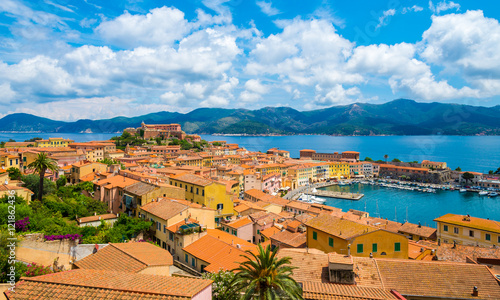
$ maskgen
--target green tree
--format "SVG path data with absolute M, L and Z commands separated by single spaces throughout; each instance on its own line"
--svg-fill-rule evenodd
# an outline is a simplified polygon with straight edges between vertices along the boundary
M 365 157 L 364 161 L 371 162 L 373 161 L 373 159 L 369 157 Z
M 162 138 L 161 137 L 157 137 L 155 140 L 157 144 L 158 145 L 162 145 Z
M 388 154 L 387 154 L 385 154 L 384 157 L 386 164 L 389 156 Z
M 29 174 L 31 175 L 22 176 L 21 179 L 24 183 L 26 188 L 34 192 L 34 195 L 37 199 L 46 194 L 56 193 L 56 184 L 53 182 L 45 178 L 43 180 L 43 194 L 39 196 L 40 187 L 40 185 L 39 187 L 41 181 L 39 176 L 35 174 Z
M 10 179 L 13 180 L 20 180 L 22 175 L 22 174 L 19 169 L 14 167 L 11 167 L 7 169 L 8 174 Z
M 239 295 L 236 293 L 231 285 L 235 276 L 234 272 L 221 270 L 216 273 L 203 273 L 202 278 L 211 280 L 213 281 L 212 288 L 212 300 L 235 300 L 239 299 Z
M 458 167 L 454 170 L 460 172 L 462 170 L 460 169 L 462 168 Z
M 258 250 L 258 254 L 256 255 L 250 251 L 246 251 L 250 256 L 245 255 L 246 261 L 242 262 L 238 268 L 232 271 L 238 271 L 233 280 L 232 286 L 236 292 L 244 292 L 243 299 L 247 300 L 252 299 L 268 300 L 273 299 L 302 299 L 302 291 L 300 286 L 291 276 L 296 268 L 291 266 L 291 257 L 284 257 L 280 259 L 276 258 L 278 247 L 273 250 L 268 246 L 264 249 L 259 243 Z
M 40 201 L 42 200 L 43 190 L 43 183 L 45 174 L 47 170 L 53 171 L 54 172 L 58 171 L 58 167 L 55 161 L 47 156 L 47 154 L 42 152 L 43 153 L 39 153 L 36 159 L 28 165 L 28 169 L 34 170 L 40 177 L 38 196 L 38 200 Z
M 466 182 L 467 185 L 468 183 L 468 181 L 472 179 L 474 179 L 475 176 L 472 174 L 468 172 L 464 172 L 462 175 L 462 177 Z
M 395 158 L 391 161 L 394 162 L 400 162 L 402 161 L 396 158 Z
M 58 189 L 61 187 L 65 186 L 67 182 L 67 177 L 64 175 L 63 175 L 59 177 L 56 182 L 56 185 Z

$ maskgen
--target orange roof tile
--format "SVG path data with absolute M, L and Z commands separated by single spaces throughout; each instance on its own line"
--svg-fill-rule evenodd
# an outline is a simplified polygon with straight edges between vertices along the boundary
M 198 176 L 193 174 L 183 173 L 184 174 L 175 175 L 171 177 L 173 179 L 201 186 L 207 186 L 215 182 L 211 180 L 200 176 Z
M 188 209 L 189 206 L 182 202 L 175 199 L 161 198 L 156 201 L 150 202 L 145 205 L 141 206 L 140 209 L 146 212 L 154 215 L 164 220 L 168 220 L 174 216 Z
M 273 235 L 270 239 L 274 241 L 278 242 L 278 244 L 284 244 L 290 247 L 295 248 L 302 248 L 306 247 L 307 237 L 306 238 L 306 233 L 296 232 L 292 232 L 287 230 L 283 230 L 283 231 L 277 233 Z
M 351 238 L 365 233 L 374 231 L 379 229 L 378 228 L 366 225 L 361 224 L 348 220 L 343 219 L 333 216 L 325 214 L 321 214 L 313 219 L 308 220 L 305 224 L 309 227 L 317 229 L 337 237 L 344 239 L 351 239 Z
M 480 299 L 500 299 L 500 288 L 498 283 L 486 265 L 429 261 L 402 260 L 392 259 L 376 259 L 377 266 L 385 288 L 395 289 L 400 293 L 404 295 L 412 295 L 416 297 L 446 298 L 455 299 L 477 299 L 479 298 L 471 295 L 474 285 L 478 288 Z
M 121 299 L 172 300 L 191 299 L 212 284 L 211 280 L 143 274 L 81 269 L 82 270 L 73 270 L 28 278 L 24 277 L 16 284 L 15 292 L 8 291 L 5 293 L 8 299 L 14 300 L 21 299 Z
M 434 228 L 406 222 L 399 228 L 399 232 L 411 234 L 420 236 L 431 239 L 435 239 L 437 230 Z
M 240 244 L 241 250 L 245 251 L 247 250 L 254 251 L 258 248 L 257 247 L 256 245 L 223 231 L 218 229 L 207 229 L 207 235 L 214 237 L 223 242 L 229 245 L 235 244 L 234 245 Z
M 250 224 L 253 224 L 252 219 L 251 221 L 248 217 L 244 217 L 239 219 L 238 219 L 229 223 L 225 224 L 226 226 L 237 229 Z
M 173 259 L 171 254 L 167 251 L 159 247 L 146 242 L 137 242 L 133 243 L 111 243 L 107 246 L 93 254 L 79 261 L 75 262 L 75 266 L 82 269 L 104 270 L 136 273 L 150 266 L 169 266 L 173 264 Z
M 268 228 L 267 228 L 261 231 L 260 232 L 261 235 L 269 239 L 271 237 L 275 234 L 281 231 L 281 229 L 275 226 L 273 226 Z
M 113 188 L 118 187 L 123 188 L 125 187 L 133 184 L 139 182 L 139 181 L 119 175 L 115 175 L 115 176 L 100 180 L 94 184 L 107 188 Z
M 385 289 L 368 287 L 361 287 L 353 285 L 339 284 L 315 282 L 303 282 L 302 286 L 303 288 L 303 297 L 306 299 L 315 299 L 348 300 L 395 300 L 400 299 L 389 290 Z
M 241 262 L 246 259 L 240 256 L 245 254 L 245 252 L 237 248 L 236 244 L 232 246 L 215 237 L 210 235 L 206 235 L 192 243 L 186 247 L 183 248 L 184 251 L 201 260 L 209 264 L 204 270 L 208 272 L 217 272 L 221 269 L 226 270 L 231 270 L 237 268 Z
M 451 214 L 447 214 L 433 220 L 436 222 L 442 222 L 450 224 L 458 225 L 466 227 L 479 229 L 488 231 L 498 233 L 500 234 L 500 222 L 496 221 L 473 217 L 469 217 L 461 215 Z

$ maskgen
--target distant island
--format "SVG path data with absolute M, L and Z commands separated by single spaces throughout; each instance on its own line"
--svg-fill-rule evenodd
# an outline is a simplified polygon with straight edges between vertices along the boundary
M 118 117 L 100 120 L 80 120 L 73 122 L 58 121 L 22 113 L 11 114 L 0 119 L 0 132 L 79 133 L 77 132 L 113 133 L 120 132 L 129 127 L 137 127 L 142 121 L 150 124 L 161 123 L 179 123 L 187 133 L 233 135 L 284 135 L 307 134 L 342 135 L 349 136 L 392 135 L 500 135 L 500 105 L 490 107 L 437 103 L 421 103 L 406 99 L 399 99 L 382 104 L 357 103 L 308 111 L 300 111 L 287 107 L 267 107 L 256 110 L 240 109 L 200 108 L 185 114 L 174 112 L 158 112 L 135 117 Z

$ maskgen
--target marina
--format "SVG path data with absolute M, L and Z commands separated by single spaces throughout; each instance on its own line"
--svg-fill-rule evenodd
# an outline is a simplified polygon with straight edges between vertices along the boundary
M 448 213 L 467 215 L 468 214 L 483 218 L 497 219 L 500 212 L 499 197 L 494 195 L 499 193 L 486 190 L 487 194 L 465 190 L 465 192 L 459 192 L 459 189 L 443 185 L 428 185 L 408 186 L 396 184 L 391 186 L 388 182 L 373 182 L 365 180 L 352 182 L 344 186 L 332 185 L 318 189 L 337 192 L 358 193 L 365 195 L 360 201 L 347 201 L 343 199 L 327 198 L 323 204 L 339 208 L 345 211 L 352 209 L 369 212 L 370 216 L 385 218 L 402 223 L 406 221 L 414 223 L 420 222 L 426 226 L 435 227 L 434 219 Z M 427 189 L 434 189 L 434 192 L 423 192 Z

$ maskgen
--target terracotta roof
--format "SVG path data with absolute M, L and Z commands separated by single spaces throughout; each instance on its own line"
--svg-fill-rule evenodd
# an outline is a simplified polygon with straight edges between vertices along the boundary
M 282 231 L 275 234 L 270 239 L 279 243 L 287 245 L 294 248 L 302 248 L 306 246 L 307 238 L 305 233 L 296 232 L 292 232 L 287 230 Z
M 434 248 L 437 248 L 436 255 L 439 260 L 446 261 L 462 262 L 466 262 L 466 256 L 475 260 L 480 257 L 483 258 L 500 258 L 500 247 L 480 247 L 458 244 L 453 249 L 453 244 L 441 243 L 438 247 L 437 243 L 434 245 L 428 245 Z M 421 240 L 418 242 L 423 244 Z
M 201 186 L 207 186 L 215 182 L 212 181 L 212 180 L 195 175 L 186 173 L 181 174 L 170 177 L 173 179 Z
M 311 281 L 314 282 L 329 282 L 328 265 L 328 255 L 319 250 L 313 249 L 297 249 L 283 248 L 278 251 L 277 257 L 281 258 L 286 257 L 291 257 L 291 264 L 299 269 L 294 270 L 292 276 L 296 281 L 301 282 Z
M 75 262 L 75 266 L 82 269 L 89 269 L 115 271 L 137 273 L 150 266 L 169 266 L 173 264 L 173 259 L 171 254 L 167 251 L 159 247 L 146 242 L 136 242 L 134 243 L 111 243 L 96 253 L 86 257 L 79 261 Z
M 16 284 L 15 292 L 5 292 L 8 299 L 142 299 L 151 300 L 155 299 L 170 300 L 190 299 L 213 283 L 209 280 L 144 274 L 140 274 L 95 270 L 73 270 L 69 271 L 28 278 L 22 277 L 20 282 Z
M 229 223 L 225 224 L 226 226 L 237 229 L 241 227 L 245 226 L 249 224 L 253 224 L 252 220 L 251 220 L 247 217 L 243 217 L 241 218 L 236 220 Z
M 174 199 L 161 198 L 157 200 L 159 201 L 150 202 L 144 205 L 139 208 L 144 211 L 154 215 L 164 220 L 167 220 L 187 209 L 189 206 L 181 202 Z
M 442 222 L 472 228 L 498 233 L 500 234 L 500 222 L 496 221 L 473 217 L 469 217 L 461 215 L 451 214 L 447 214 L 433 220 L 436 222 Z
M 115 175 L 115 176 L 100 180 L 96 183 L 95 184 L 99 186 L 102 186 L 106 188 L 113 188 L 118 187 L 123 188 L 136 183 L 139 182 L 139 181 L 119 175 Z
M 283 198 L 275 196 L 270 195 L 256 189 L 250 189 L 252 190 L 245 191 L 245 194 L 255 198 L 262 201 L 275 204 L 282 206 L 285 206 L 289 201 Z
M 275 234 L 282 231 L 281 230 L 281 229 L 275 226 L 274 226 L 267 228 L 261 231 L 260 232 L 261 235 L 269 239 L 271 237 Z
M 155 190 L 156 187 L 153 185 L 141 182 L 137 182 L 137 183 L 130 185 L 124 188 L 124 192 L 125 191 L 135 195 L 140 196 L 144 195 L 154 190 Z
M 434 228 L 419 225 L 407 222 L 406 222 L 399 228 L 399 232 L 412 234 L 415 235 L 421 236 L 426 238 L 435 239 L 437 230 Z
M 1 184 L 0 187 L 0 191 L 18 190 L 23 190 L 28 192 L 32 194 L 35 194 L 32 191 L 27 188 L 14 185 L 5 184 Z
M 303 288 L 303 297 L 306 299 L 316 299 L 349 300 L 374 300 L 399 299 L 390 290 L 378 288 L 362 287 L 353 285 L 312 282 L 303 282 L 302 286 Z
M 281 217 L 280 215 L 270 212 L 258 212 L 256 213 L 250 214 L 249 216 L 253 221 L 259 225 L 263 225 L 272 223 L 278 221 Z
M 239 244 L 241 248 L 241 250 L 245 251 L 247 250 L 254 251 L 257 249 L 257 245 L 254 244 L 240 238 L 218 229 L 207 229 L 207 235 L 209 235 L 216 238 L 221 241 L 229 245 L 234 244 L 234 245 Z
M 410 295 L 424 297 L 462 299 L 500 299 L 500 288 L 497 281 L 489 270 L 487 266 L 472 264 L 428 261 L 401 260 L 393 259 L 376 259 L 377 266 L 385 288 L 395 289 L 400 293 L 404 295 Z M 479 297 L 475 297 L 471 295 L 474 286 L 478 287 Z
M 166 228 L 168 231 L 176 233 L 179 229 L 179 227 L 186 224 L 186 220 L 183 220 Z M 188 222 L 191 224 L 199 224 L 199 222 L 197 220 L 190 218 L 189 217 Z
M 430 247 L 416 242 L 411 240 L 409 240 L 408 243 L 408 255 L 410 259 L 417 259 L 423 253 L 422 248 L 425 252 L 425 250 L 431 250 L 435 249 L 434 247 Z M 425 258 L 423 257 L 419 258 L 421 259 Z
M 209 264 L 209 265 L 203 269 L 208 272 L 216 272 L 221 269 L 226 270 L 231 270 L 236 268 L 246 259 L 240 255 L 246 255 L 245 252 L 237 248 L 236 244 L 232 246 L 215 237 L 210 235 L 206 235 L 192 243 L 186 247 L 183 248 L 184 251 L 201 260 Z
M 348 220 L 325 214 L 320 215 L 305 222 L 306 226 L 319 230 L 340 238 L 345 239 L 349 239 L 356 236 L 369 232 L 373 231 L 378 230 L 378 228 L 366 225 L 361 224 Z
M 85 217 L 77 218 L 78 225 L 79 224 L 80 224 L 98 221 L 101 220 L 117 219 L 119 217 L 115 214 L 105 214 L 101 215 L 97 215 Z

